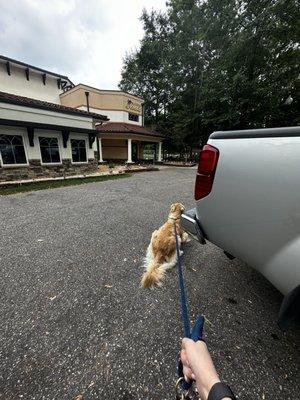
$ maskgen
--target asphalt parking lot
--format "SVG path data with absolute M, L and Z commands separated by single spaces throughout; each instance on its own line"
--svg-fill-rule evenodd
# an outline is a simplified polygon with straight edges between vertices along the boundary
M 182 333 L 179 311 L 176 270 L 169 272 L 163 287 L 152 291 L 144 291 L 139 288 L 141 270 L 139 266 L 152 233 L 166 218 L 170 202 L 181 201 L 188 207 L 193 206 L 194 169 L 169 168 L 156 172 L 137 174 L 127 179 L 118 180 L 9 196 L 0 198 L 1 239 L 0 244 L 0 399 L 72 399 L 81 393 L 85 399 L 162 400 L 174 399 L 174 387 L 179 340 Z M 238 260 L 229 261 L 218 248 L 210 244 L 203 246 L 193 241 L 185 246 L 183 260 L 190 304 L 191 318 L 202 312 L 207 318 L 205 337 L 222 378 L 228 381 L 240 399 L 291 400 L 299 399 L 300 388 L 299 369 L 299 335 L 295 329 L 284 334 L 276 327 L 276 318 L 282 297 L 264 278 Z

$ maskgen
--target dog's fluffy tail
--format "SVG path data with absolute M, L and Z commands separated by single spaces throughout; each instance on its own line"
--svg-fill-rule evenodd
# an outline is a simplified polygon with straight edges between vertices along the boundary
M 164 274 L 165 270 L 156 259 L 154 259 L 146 266 L 146 270 L 142 276 L 141 285 L 142 288 L 151 288 L 155 285 L 160 285 L 164 277 Z

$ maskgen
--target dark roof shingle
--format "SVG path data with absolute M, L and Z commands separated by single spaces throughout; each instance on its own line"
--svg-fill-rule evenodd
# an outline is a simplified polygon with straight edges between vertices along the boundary
M 149 129 L 142 126 L 132 124 L 123 122 L 107 122 L 109 123 L 105 123 L 102 125 L 97 125 L 96 128 L 99 132 L 106 133 L 127 133 L 144 135 L 149 136 L 155 136 L 164 138 L 166 136 L 158 132 Z
M 0 102 L 8 103 L 13 104 L 30 107 L 41 109 L 44 109 L 56 112 L 60 112 L 70 114 L 78 115 L 86 117 L 90 117 L 104 121 L 108 121 L 109 119 L 108 117 L 103 115 L 78 109 L 44 101 L 35 99 L 13 94 L 0 91 Z

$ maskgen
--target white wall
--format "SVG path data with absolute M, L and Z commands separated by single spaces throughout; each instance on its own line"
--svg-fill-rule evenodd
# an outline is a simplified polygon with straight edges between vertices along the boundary
M 11 75 L 8 75 L 7 72 L 6 67 L 4 63 L 0 63 L 0 91 L 41 100 L 50 102 L 60 104 L 59 94 L 63 91 L 57 87 L 57 78 L 53 77 L 47 75 L 46 80 L 46 85 L 43 84 L 42 77 L 42 73 L 35 72 L 30 69 L 29 76 L 29 81 L 27 81 L 25 73 L 25 69 L 20 68 L 11 64 Z
M 82 128 L 87 129 L 93 129 L 92 118 L 52 111 L 44 110 L 5 103 L 0 103 L 0 114 L 1 118 L 19 121 L 24 121 L 40 123 L 59 125 L 70 127 Z
M 130 123 L 132 124 L 141 126 L 142 124 L 142 118 L 141 114 L 139 117 L 139 121 L 138 122 L 132 121 L 128 119 L 128 112 L 124 111 L 112 110 L 102 110 L 90 107 L 90 112 L 94 112 L 100 114 L 105 115 L 111 120 L 108 122 L 123 122 Z M 77 108 L 87 111 L 87 107 L 85 106 L 82 106 Z

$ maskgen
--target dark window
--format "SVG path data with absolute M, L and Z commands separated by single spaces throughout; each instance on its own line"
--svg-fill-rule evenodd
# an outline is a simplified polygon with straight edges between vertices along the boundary
M 87 160 L 86 149 L 86 145 L 85 140 L 71 139 L 72 159 L 73 162 L 86 162 Z
M 12 135 L 0 135 L 0 150 L 2 158 L 3 165 L 16 164 L 25 164 L 27 163 L 24 146 L 22 136 Z
M 134 114 L 130 113 L 128 113 L 128 119 L 132 121 L 138 122 L 139 120 L 139 115 Z
M 56 138 L 39 137 L 39 140 L 41 152 L 42 162 L 45 163 L 60 163 L 60 155 L 59 150 L 58 139 Z

